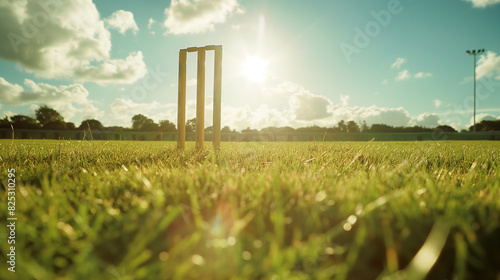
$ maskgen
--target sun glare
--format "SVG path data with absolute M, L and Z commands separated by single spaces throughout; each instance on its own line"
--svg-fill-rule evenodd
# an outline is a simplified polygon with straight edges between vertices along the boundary
M 243 74 L 249 79 L 256 82 L 261 82 L 265 80 L 265 74 L 267 66 L 267 63 L 261 59 L 257 57 L 248 57 L 244 63 L 243 66 Z

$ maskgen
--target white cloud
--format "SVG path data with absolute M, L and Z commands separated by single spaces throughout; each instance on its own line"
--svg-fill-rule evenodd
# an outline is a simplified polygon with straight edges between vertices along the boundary
M 106 121 L 116 125 L 127 127 L 131 127 L 131 120 L 134 115 L 138 114 L 142 114 L 152 119 L 156 122 L 167 119 L 172 121 L 176 121 L 177 113 L 177 104 L 161 104 L 155 101 L 150 103 L 140 103 L 129 99 L 117 98 L 110 104 L 109 109 L 111 113 Z
M 497 116 L 490 114 L 486 113 L 476 114 L 476 124 L 480 123 L 482 121 L 492 121 L 497 120 Z M 473 124 L 473 117 L 471 117 L 470 120 L 469 126 L 472 126 Z
M 281 95 L 285 94 L 291 95 L 306 89 L 304 89 L 299 85 L 293 82 L 284 80 L 275 86 L 266 88 L 265 92 L 270 92 L 274 95 Z
M 489 51 L 488 51 L 486 55 L 481 55 L 478 61 L 476 70 L 478 79 L 484 77 L 488 77 L 495 76 L 495 79 L 499 79 L 500 81 L 500 56 L 498 56 L 495 52 Z
M 151 29 L 153 24 L 156 22 L 153 18 L 150 18 L 148 21 L 148 27 L 147 25 L 148 29 Z
M 151 17 L 148 21 L 148 29 L 152 29 L 153 25 L 157 22 L 152 18 Z M 149 32 L 154 35 L 156 34 L 156 32 L 152 30 Z
M 348 104 L 348 100 L 349 102 L 350 96 L 348 95 L 342 95 L 341 93 L 340 100 L 341 98 L 341 103 L 343 106 L 347 106 Z
M 473 4 L 473 7 L 480 8 L 484 8 L 488 6 L 500 3 L 500 0 L 464 0 Z
M 467 76 L 469 77 L 464 77 L 464 79 L 458 84 L 465 84 L 473 81 L 474 77 L 473 79 L 473 76 Z
M 290 110 L 294 120 L 299 121 L 314 121 L 326 118 L 332 115 L 331 114 L 330 110 L 333 104 L 329 99 L 323 96 L 313 94 L 307 91 L 302 91 L 291 96 L 289 100 Z
M 429 128 L 434 128 L 442 124 L 441 119 L 437 114 L 431 113 L 423 113 L 418 116 L 410 121 L 410 125 L 413 126 L 419 126 Z
M 177 34 L 200 33 L 214 30 L 214 25 L 218 23 L 224 23 L 227 19 L 229 17 L 236 13 L 242 13 L 244 12 L 237 0 L 172 0 L 169 8 L 165 9 L 166 20 L 164 22 L 164 26 L 167 30 L 164 34 Z
M 24 102 L 19 102 L 16 100 L 22 100 L 22 98 L 19 98 L 24 89 L 23 88 L 22 86 L 16 84 L 12 84 L 6 81 L 4 78 L 0 77 L 0 99 L 4 102 L 9 104 L 16 105 L 23 103 Z
M 143 59 L 142 51 L 139 52 L 130 54 L 125 60 L 116 59 L 112 60 L 108 60 L 99 65 L 95 66 L 91 65 L 85 66 L 75 71 L 79 81 L 92 81 L 100 84 L 117 83 L 132 84 L 147 74 L 147 69 Z
M 337 123 L 342 120 L 346 121 L 354 121 L 358 123 L 365 121 L 368 125 L 377 124 L 387 124 L 393 126 L 406 126 L 411 119 L 408 112 L 402 108 L 383 108 L 375 106 L 365 107 L 360 107 L 356 106 L 352 107 L 348 107 L 340 105 L 335 105 L 330 109 L 328 117 L 321 119 L 306 121 L 301 121 L 288 118 L 287 121 L 287 125 L 292 127 L 311 126 L 316 125 L 326 127 L 330 127 L 337 126 Z
M 264 89 L 266 96 L 275 97 L 275 99 L 279 101 L 282 113 L 282 116 L 285 116 L 291 120 L 302 122 L 306 122 L 325 118 L 331 115 L 331 108 L 333 104 L 331 100 L 324 96 L 314 94 L 302 86 L 289 81 L 283 81 L 275 85 Z M 349 96 L 342 96 L 347 103 Z M 268 102 L 274 104 L 277 102 Z M 286 103 L 286 98 L 289 101 Z
M 4 111 L 0 117 L 0 118 L 4 119 L 3 118 L 7 117 L 9 118 L 15 115 L 17 115 L 11 111 Z
M 422 78 L 431 77 L 432 75 L 433 74 L 429 73 L 420 72 L 416 74 L 415 77 L 416 78 Z
M 476 124 L 478 124 L 483 121 L 491 121 L 500 120 L 500 116 L 497 117 L 497 116 L 491 114 L 485 113 L 481 113 L 476 115 Z M 467 123 L 465 129 L 467 130 L 474 125 L 474 118 L 472 117 L 471 116 L 468 125 Z
M 385 124 L 393 126 L 406 126 L 411 119 L 409 115 L 408 111 L 401 107 L 397 108 L 383 108 L 375 106 L 371 106 L 369 107 L 357 107 L 347 108 L 346 115 L 341 119 L 348 120 L 354 120 L 359 123 L 365 120 L 368 125 L 377 124 Z
M 398 81 L 407 80 L 405 79 L 410 79 L 412 76 L 409 72 L 409 71 L 405 69 L 399 72 L 395 80 Z M 400 57 L 391 65 L 391 69 L 398 69 L 398 71 L 405 62 L 406 64 L 406 59 Z M 414 78 L 422 78 L 431 77 L 432 75 L 431 73 L 419 72 L 418 73 L 414 75 Z M 381 83 L 385 85 L 387 84 L 387 80 L 385 80 Z
M 391 69 L 397 68 L 395 69 L 400 69 L 401 65 L 405 63 L 407 59 L 399 57 L 401 58 L 397 58 L 397 60 L 392 64 Z
M 74 84 L 66 86 L 61 86 L 57 87 L 44 83 L 37 83 L 26 78 L 24 82 L 24 87 L 17 84 L 11 84 L 0 76 L 0 100 L 11 105 L 23 105 L 32 104 L 31 110 L 36 110 L 38 104 L 45 104 L 57 110 L 67 121 L 71 120 L 76 121 L 86 118 L 99 118 L 104 115 L 103 111 L 95 107 L 92 101 L 88 99 L 89 94 L 86 88 L 80 84 Z M 78 115 L 79 119 L 72 119 Z
M 129 11 L 119 10 L 114 12 L 111 16 L 104 20 L 111 28 L 117 29 L 119 33 L 124 34 L 127 32 L 125 31 L 131 30 L 135 35 L 139 29 L 134 19 L 134 17 L 133 13 Z
M 438 108 L 442 105 L 442 101 L 438 99 L 435 99 L 434 102 L 435 107 Z
M 404 70 L 400 72 L 399 73 L 395 79 L 396 81 L 400 81 L 405 80 L 410 78 L 410 75 L 408 70 Z
M 186 85 L 187 87 L 196 86 L 197 84 L 197 79 L 195 78 L 191 78 L 193 79 L 190 79 L 186 81 Z
M 382 85 L 387 85 L 388 84 L 388 80 L 386 79 L 385 78 L 382 82 Z
M 402 108 L 381 108 L 376 106 L 364 107 L 360 107 L 356 106 L 352 107 L 348 106 L 349 95 L 340 95 L 340 104 L 334 104 L 331 100 L 324 96 L 316 95 L 299 85 L 289 82 L 279 84 L 281 88 L 285 88 L 295 93 L 289 95 L 290 108 L 285 108 L 282 116 L 285 116 L 285 125 L 294 127 L 318 125 L 328 127 L 336 126 L 340 120 L 348 121 L 352 120 L 360 123 L 365 120 L 369 125 L 376 123 L 382 123 L 397 126 L 403 126 L 408 124 L 411 119 L 408 112 Z M 296 98 L 300 96 L 304 98 Z
M 223 106 L 222 111 L 222 126 L 228 126 L 232 129 L 240 131 L 247 128 L 260 129 L 272 126 L 277 127 L 281 127 L 290 125 L 290 121 L 286 117 L 284 112 L 270 107 L 265 104 L 263 104 L 254 109 L 247 106 L 239 107 Z
M 360 124 L 365 120 L 367 125 L 380 124 L 385 124 L 393 126 L 410 126 L 417 125 L 431 128 L 444 124 L 449 124 L 457 128 L 463 127 L 463 123 L 451 123 L 450 119 L 441 119 L 440 115 L 432 113 L 423 113 L 415 117 L 410 116 L 409 112 L 402 107 L 392 108 L 373 106 L 366 107 L 360 106 L 348 106 L 348 95 L 340 95 L 340 102 L 335 104 L 325 96 L 314 94 L 302 86 L 289 81 L 285 81 L 265 89 L 269 93 L 282 101 L 279 105 L 270 102 L 254 107 L 249 105 L 237 106 L 222 105 L 222 126 L 228 126 L 239 131 L 248 127 L 256 129 L 260 129 L 271 126 L 281 127 L 288 126 L 296 128 L 300 127 L 317 125 L 323 127 L 334 127 L 342 120 L 347 121 L 354 121 Z M 163 104 L 158 102 L 142 103 L 122 98 L 116 98 L 109 107 L 111 113 L 106 120 L 110 124 L 130 127 L 132 117 L 136 114 L 144 114 L 157 122 L 165 118 L 177 124 L 177 104 L 171 103 Z M 211 97 L 206 99 L 205 106 L 205 127 L 212 126 L 213 109 Z M 189 99 L 186 105 L 186 120 L 195 117 L 196 109 L 196 99 Z
M 402 108 L 381 108 L 376 106 L 364 107 L 348 107 L 348 95 L 341 95 L 341 104 L 335 104 L 325 96 L 314 94 L 302 86 L 289 81 L 285 81 L 267 89 L 271 93 L 277 95 L 285 104 L 276 105 L 262 104 L 255 108 L 248 105 L 240 106 L 231 106 L 222 104 L 222 126 L 228 126 L 239 131 L 248 127 L 256 129 L 260 129 L 271 126 L 281 127 L 285 126 L 298 127 L 318 125 L 325 127 L 334 127 L 341 120 L 348 121 L 352 120 L 360 123 L 365 120 L 368 125 L 376 123 L 382 123 L 394 126 L 407 126 L 411 120 L 408 111 Z M 175 123 L 177 122 L 177 103 L 161 104 L 157 102 L 145 103 L 139 103 L 128 99 L 116 98 L 110 106 L 110 112 L 109 121 L 115 124 L 129 127 L 134 114 L 144 114 L 156 121 L 163 119 L 168 119 Z M 213 110 L 211 98 L 205 103 L 205 126 L 212 125 Z M 196 100 L 187 100 L 186 113 L 186 120 L 195 117 L 196 107 Z
M 34 116 L 35 118 L 36 114 L 36 110 L 38 110 L 41 106 L 37 104 L 31 104 L 28 113 L 29 111 L 29 116 Z
M 261 128 L 279 123 L 283 126 L 300 127 L 317 125 L 327 127 L 335 127 L 340 120 L 348 121 L 352 120 L 360 123 L 365 120 L 368 125 L 376 123 L 380 124 L 382 123 L 395 126 L 407 126 L 411 119 L 407 110 L 400 108 L 382 108 L 375 106 L 366 107 L 348 106 L 349 95 L 340 95 L 340 104 L 334 104 L 331 100 L 324 96 L 315 94 L 300 85 L 287 81 L 285 81 L 270 89 L 273 94 L 278 94 L 281 99 L 288 98 L 289 106 L 278 110 L 274 108 L 259 108 L 259 115 L 265 109 L 270 111 L 265 115 L 272 119 L 271 124 L 264 125 L 265 121 L 260 122 Z M 245 111 L 245 116 L 249 118 L 257 114 L 246 108 Z M 236 130 L 243 129 L 235 123 Z
M 110 34 L 100 17 L 98 10 L 91 0 L 60 1 L 52 0 L 43 1 L 29 0 L 20 0 L 18 1 L 3 1 L 0 5 L 0 37 L 7 39 L 0 41 L 0 57 L 16 62 L 29 72 L 34 72 L 37 77 L 53 79 L 79 79 L 87 81 L 94 81 L 95 76 L 90 76 L 87 70 L 92 68 L 101 69 L 101 74 L 108 79 L 105 83 L 124 83 L 124 75 L 130 78 L 129 83 L 143 77 L 145 73 L 142 68 L 135 69 L 128 67 L 120 69 L 128 73 L 113 73 L 117 68 L 108 66 L 129 63 L 130 61 L 118 59 L 110 60 L 111 42 Z M 102 84 L 104 77 L 99 79 Z M 84 73 L 84 78 L 78 75 Z
M 43 83 L 38 83 L 38 84 L 31 80 L 25 79 L 24 84 L 27 90 L 18 84 L 12 84 L 5 80 L 4 78 L 0 77 L 0 100 L 8 104 L 15 105 L 22 105 L 35 102 L 46 102 L 50 103 L 58 101 L 65 101 L 80 104 L 87 102 L 88 92 L 82 84 L 75 84 L 67 86 L 63 86 L 57 87 Z

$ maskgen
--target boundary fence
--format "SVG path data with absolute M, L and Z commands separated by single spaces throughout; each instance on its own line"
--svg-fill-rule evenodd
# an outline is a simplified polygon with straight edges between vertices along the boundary
M 299 132 L 281 133 L 221 133 L 221 141 L 229 142 L 288 141 L 368 141 L 372 140 L 377 141 L 427 141 L 450 140 L 500 140 L 500 131 L 494 131 L 490 132 L 478 132 L 474 133 L 468 132 L 453 133 L 449 132 L 398 133 L 303 133 Z M 90 132 L 77 130 L 52 130 L 30 129 L 16 129 L 14 132 L 14 139 L 54 139 L 77 140 L 106 140 L 149 141 L 177 141 L 177 132 L 167 132 L 117 131 L 95 130 Z M 0 129 L 0 139 L 12 139 L 12 129 Z M 195 141 L 196 137 L 195 132 L 186 134 L 186 141 Z M 205 133 L 204 137 L 206 141 L 212 141 L 213 133 Z

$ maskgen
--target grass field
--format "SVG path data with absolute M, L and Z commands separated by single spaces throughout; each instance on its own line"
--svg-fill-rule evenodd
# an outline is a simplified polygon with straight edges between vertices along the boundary
M 9 251 L 7 241 L 7 189 L 8 169 L 14 168 L 16 181 L 16 273 L 9 272 L 4 259 L 0 263 L 0 279 L 473 279 L 500 279 L 500 142 L 464 142 L 254 143 L 223 143 L 219 154 L 209 150 L 197 153 L 191 145 L 183 152 L 177 152 L 174 142 L 119 142 L 2 140 L 0 144 L 0 178 L 3 189 L 0 204 L 1 232 L 0 246 L 3 259 Z

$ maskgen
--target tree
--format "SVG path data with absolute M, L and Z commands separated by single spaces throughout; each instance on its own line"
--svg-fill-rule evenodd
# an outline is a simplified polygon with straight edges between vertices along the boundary
M 278 133 L 278 128 L 276 127 L 267 127 L 260 130 L 262 131 L 260 132 L 268 134 L 273 134 Z
M 500 131 L 500 120 L 484 120 L 477 124 L 476 125 L 476 131 Z M 473 131 L 473 126 L 469 126 L 469 131 Z
M 141 130 L 146 131 L 155 131 L 159 130 L 159 125 L 152 120 L 153 119 L 148 119 L 148 121 L 142 125 Z
M 76 127 L 74 123 L 72 122 L 66 122 L 66 129 L 71 130 L 77 129 L 76 128 Z
M 297 132 L 302 133 L 324 133 L 328 130 L 326 128 L 317 126 L 318 125 L 313 125 L 315 126 L 305 127 L 301 127 L 296 129 Z
M 90 130 L 102 130 L 104 127 L 101 122 L 95 119 L 87 119 L 83 121 L 82 122 L 78 128 L 78 129 L 83 130 L 88 130 L 90 127 Z
M 132 128 L 136 130 L 150 130 L 148 131 L 154 130 L 158 130 L 159 126 L 151 119 L 141 114 L 137 114 L 132 117 Z
M 242 130 L 241 132 L 244 133 L 257 133 L 259 132 L 255 129 L 250 129 L 248 126 L 247 128 Z
M 347 132 L 352 133 L 356 133 L 360 132 L 360 129 L 357 123 L 353 121 L 349 121 L 346 126 L 347 128 Z
M 363 120 L 361 127 L 361 132 L 368 132 L 369 130 L 369 128 L 366 122 L 366 121 Z
M 8 117 L 6 116 L 2 119 L 0 119 L 0 128 L 10 128 L 11 123 Z
M 168 120 L 160 120 L 159 123 L 159 129 L 166 132 L 175 132 L 176 130 L 176 128 L 174 124 Z
M 344 121 L 345 120 L 341 120 L 338 124 L 338 126 L 341 132 L 347 132 L 347 127 Z
M 51 121 L 43 125 L 43 128 L 46 129 L 59 130 L 63 130 L 67 128 L 66 125 L 67 124 L 63 121 Z
M 141 114 L 137 114 L 132 117 L 132 128 L 136 130 L 140 130 L 148 118 L 145 116 Z
M 196 118 L 195 118 L 188 120 L 186 123 L 186 132 L 195 132 L 196 130 Z
M 212 134 L 214 131 L 214 127 L 212 126 L 208 126 L 210 127 L 206 127 L 204 130 L 204 133 L 207 134 Z
M 278 128 L 278 131 L 281 133 L 294 133 L 295 131 L 295 129 L 291 127 L 287 127 L 289 126 L 285 127 L 282 127 Z
M 221 133 L 231 133 L 232 132 L 229 126 L 224 126 L 221 131 Z
M 335 126 L 327 128 L 326 127 L 326 132 L 331 133 L 336 133 L 341 132 L 341 129 L 339 127 Z
M 61 127 L 66 127 L 65 124 L 64 118 L 55 110 L 45 105 L 42 106 L 36 110 L 36 118 L 39 122 L 44 128 Z M 48 125 L 48 127 L 44 126 Z
M 27 116 L 21 115 L 15 115 L 11 117 L 10 118 L 12 126 L 16 129 L 33 129 L 40 128 L 41 126 L 39 122 L 37 120 Z
M 385 133 L 390 132 L 394 132 L 394 127 L 384 124 L 374 124 L 370 127 L 369 132 L 383 132 Z
M 442 126 L 438 126 L 433 130 L 436 132 L 457 132 L 453 127 L 446 125 L 440 125 Z
M 407 127 L 395 128 L 401 130 L 396 132 L 413 133 L 427 132 L 431 132 L 434 130 L 432 129 L 419 126 L 414 126 L 412 127 Z

